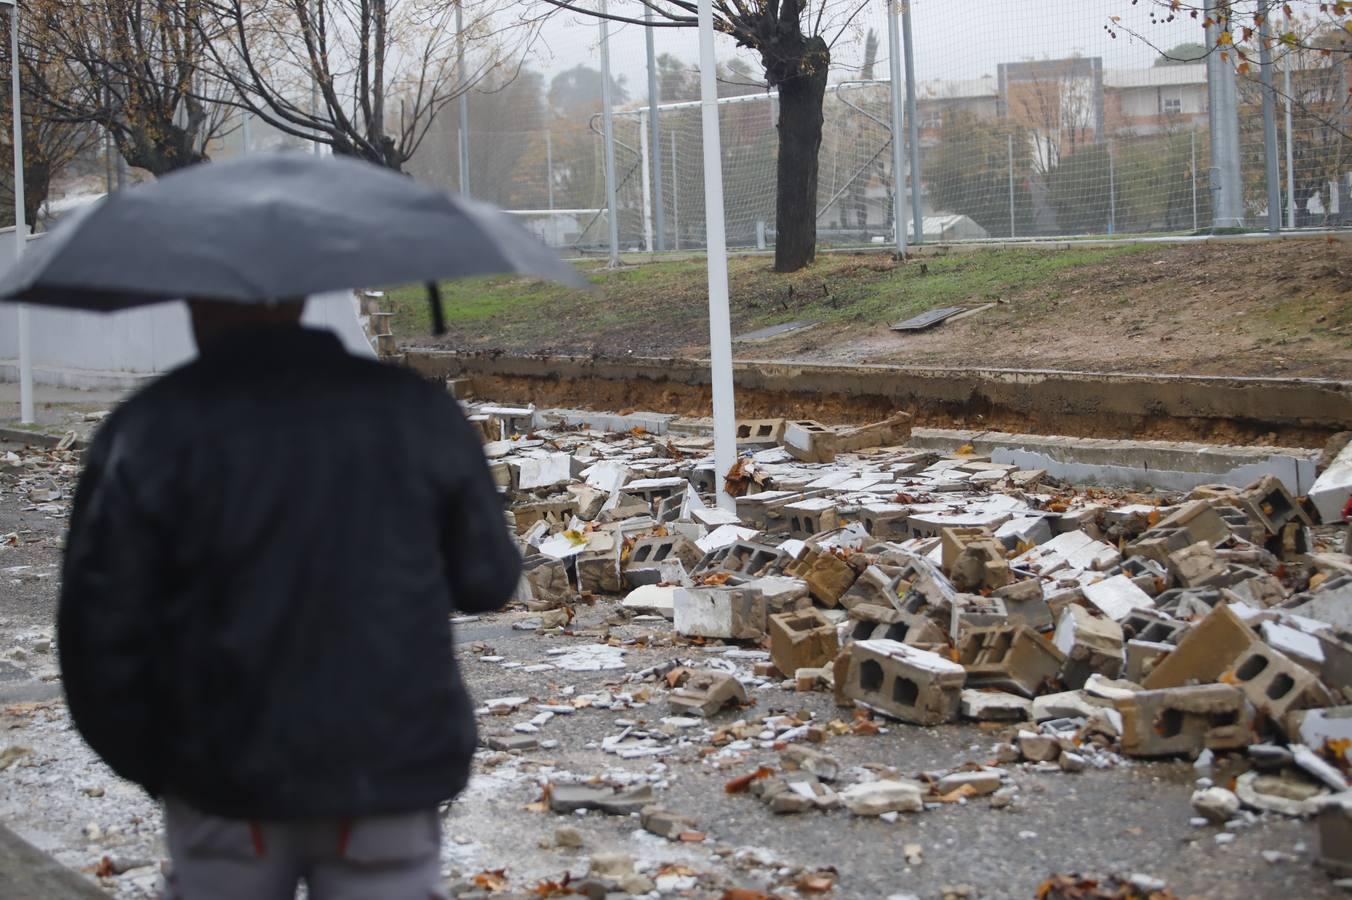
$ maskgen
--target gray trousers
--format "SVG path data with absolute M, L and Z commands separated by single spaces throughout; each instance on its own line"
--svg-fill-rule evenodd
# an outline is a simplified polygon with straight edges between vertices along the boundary
M 172 868 L 167 880 L 167 900 L 293 900 L 299 882 L 305 881 L 310 900 L 438 900 L 446 897 L 440 874 L 440 822 L 436 809 L 399 815 L 279 823 L 232 820 L 206 814 L 170 797 L 164 802 L 166 835 Z

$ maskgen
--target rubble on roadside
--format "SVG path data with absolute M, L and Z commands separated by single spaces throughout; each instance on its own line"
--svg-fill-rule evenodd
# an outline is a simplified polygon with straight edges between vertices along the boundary
M 1070 773 L 1155 759 L 1225 755 L 1243 768 L 1233 789 L 1206 787 L 1193 796 L 1201 821 L 1221 825 L 1239 815 L 1318 816 L 1327 838 L 1324 865 L 1352 869 L 1348 749 L 1352 747 L 1352 561 L 1316 528 L 1311 506 L 1269 475 L 1245 487 L 1206 485 L 1183 494 L 1073 489 L 1050 478 L 962 450 L 948 454 L 908 447 L 909 423 L 903 414 L 872 425 L 839 430 L 801 419 L 739 422 L 739 459 L 730 473 L 715 472 L 706 423 L 649 413 L 605 416 L 563 410 L 470 406 L 527 564 L 516 600 L 537 613 L 614 598 L 614 622 L 646 626 L 653 640 L 709 650 L 721 644 L 760 654 L 752 676 L 728 670 L 646 674 L 677 721 L 736 717 L 737 740 L 797 750 L 829 724 L 744 717 L 759 691 L 827 692 L 878 729 L 975 720 L 1003 730 L 987 764 L 949 772 L 828 778 L 798 763 L 757 773 L 743 788 L 777 815 L 832 810 L 887 817 L 981 797 L 998 810 L 1015 800 L 1002 772 L 1011 766 Z M 657 751 L 682 729 L 624 736 L 630 750 Z M 735 499 L 736 511 L 715 505 L 720 476 Z

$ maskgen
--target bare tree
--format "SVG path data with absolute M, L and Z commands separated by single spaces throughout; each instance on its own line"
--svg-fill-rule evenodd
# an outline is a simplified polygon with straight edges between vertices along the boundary
M 400 171 L 427 135 L 440 109 L 490 77 L 499 85 L 519 71 L 525 50 L 538 33 L 538 22 L 509 13 L 508 0 L 475 0 L 461 3 L 462 30 L 457 31 L 457 4 L 444 0 L 201 0 L 206 10 L 202 28 L 208 34 L 213 76 L 231 88 L 232 101 L 284 133 L 331 147 L 334 153 L 358 157 Z
M 89 0 L 77 4 L 64 0 L 26 0 L 21 21 L 22 56 L 43 62 L 24 71 L 43 120 L 64 125 L 100 126 L 112 134 L 118 150 L 128 163 L 159 175 L 205 159 L 207 143 L 224 129 L 224 109 L 203 92 L 200 69 L 207 41 L 198 28 L 201 0 Z
M 99 144 L 100 132 L 93 126 L 54 119 L 37 91 L 38 83 L 57 84 L 66 92 L 73 87 L 62 82 L 69 74 L 50 54 L 27 42 L 20 42 L 20 82 L 23 123 L 22 135 L 24 147 L 23 170 L 26 223 L 36 228 L 40 211 L 48 197 L 51 181 L 75 160 Z M 11 171 L 0 182 L 0 201 L 6 222 L 13 224 L 13 176 Z M 6 99 L 10 96 L 12 66 L 6 57 L 0 81 Z M 6 17 L 0 25 L 0 35 L 8 58 L 10 18 Z M 4 142 L 8 143 L 12 130 L 12 109 L 7 102 L 8 113 L 4 127 Z
M 760 56 L 767 86 L 778 90 L 779 106 L 776 211 L 775 271 L 792 272 L 804 268 L 815 259 L 819 151 L 822 143 L 823 109 L 832 47 L 863 9 L 866 0 L 713 0 L 714 28 Z M 692 0 L 639 0 L 655 13 L 654 27 L 697 27 L 697 6 Z M 543 0 L 553 7 L 602 18 L 598 10 L 579 5 L 584 0 Z M 611 13 L 602 17 L 643 26 L 647 24 L 640 16 Z

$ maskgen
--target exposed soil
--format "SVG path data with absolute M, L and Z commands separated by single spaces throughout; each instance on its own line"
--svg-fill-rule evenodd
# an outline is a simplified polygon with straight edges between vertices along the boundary
M 821 326 L 762 346 L 767 357 L 823 361 L 997 366 L 1083 370 L 1352 378 L 1352 243 L 1337 239 L 1169 245 L 1061 273 L 1055 282 L 1023 289 L 984 312 L 919 333 L 903 335 L 883 327 Z

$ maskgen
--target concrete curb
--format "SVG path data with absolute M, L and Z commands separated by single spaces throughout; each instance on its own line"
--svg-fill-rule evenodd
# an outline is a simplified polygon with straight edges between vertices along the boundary
M 7 900 L 107 900 L 109 895 L 77 873 L 63 866 L 50 856 L 27 842 L 1 823 L 0 825 L 0 891 Z

